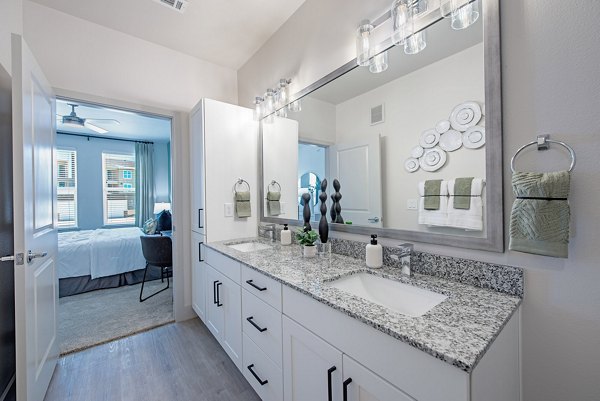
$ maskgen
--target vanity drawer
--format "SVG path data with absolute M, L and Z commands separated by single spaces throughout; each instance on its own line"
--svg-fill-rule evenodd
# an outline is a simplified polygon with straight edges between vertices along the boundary
M 282 311 L 282 287 L 281 283 L 264 275 L 257 271 L 246 266 L 242 266 L 242 287 L 279 311 Z
M 245 333 L 243 336 L 243 374 L 252 387 L 263 401 L 279 401 L 283 400 L 283 388 L 282 369 L 273 362 L 269 358 Z
M 203 250 L 205 250 L 205 262 L 216 270 L 223 274 L 229 278 L 237 284 L 240 284 L 240 263 L 214 250 L 204 246 Z
M 253 340 L 256 345 L 271 359 L 278 365 L 281 366 L 282 354 L 282 314 L 278 311 L 244 289 L 242 292 L 242 316 L 243 330 L 246 335 Z

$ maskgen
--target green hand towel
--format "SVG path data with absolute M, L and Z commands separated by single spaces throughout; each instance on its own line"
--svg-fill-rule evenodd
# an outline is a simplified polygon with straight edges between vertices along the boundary
M 235 192 L 235 203 L 236 213 L 237 217 L 242 218 L 251 217 L 251 212 L 250 193 L 248 190 L 243 192 Z
M 453 205 L 454 209 L 470 209 L 471 201 L 471 188 L 474 177 L 464 177 L 455 179 L 454 190 L 454 200 Z
M 438 180 L 429 180 L 425 181 L 424 186 L 424 209 L 429 210 L 439 210 L 440 206 L 440 190 L 442 179 Z
M 273 216 L 277 216 L 281 214 L 281 206 L 280 201 L 281 197 L 281 193 L 277 191 L 268 191 L 267 196 L 267 209 L 268 215 Z
M 510 220 L 510 236 L 509 249 L 522 252 L 564 258 L 568 257 L 570 209 L 567 199 L 570 185 L 570 173 L 566 171 L 547 173 L 533 173 L 517 172 L 513 174 L 512 181 L 513 193 L 517 197 L 513 204 Z

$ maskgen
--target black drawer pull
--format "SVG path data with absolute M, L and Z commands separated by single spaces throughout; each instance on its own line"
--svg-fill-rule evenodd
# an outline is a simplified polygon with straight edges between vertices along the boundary
M 216 291 L 217 307 L 219 307 L 223 306 L 223 305 L 220 300 L 220 296 L 219 287 L 224 283 L 218 282 L 216 285 Z
M 203 229 L 204 227 L 202 223 L 201 225 L 201 217 L 202 211 L 205 209 L 201 208 L 199 209 L 198 210 L 198 228 Z
M 262 292 L 263 291 L 264 291 L 268 289 L 265 287 L 260 287 L 252 282 L 254 281 L 252 280 L 247 280 L 246 283 L 258 290 Z
M 332 373 L 337 369 L 336 366 L 331 366 L 333 367 L 329 368 L 327 372 L 328 376 L 328 401 L 332 401 Z
M 213 281 L 213 303 L 216 304 L 218 303 L 217 298 L 217 294 L 216 285 L 218 282 L 218 280 L 214 280 L 216 281 Z
M 251 324 L 260 332 L 268 331 L 266 327 L 262 328 L 256 324 L 253 320 L 253 316 L 251 316 L 245 319 Z
M 253 371 L 254 364 L 252 364 L 247 367 L 248 369 L 257 380 L 261 386 L 262 386 L 268 383 L 268 380 L 263 380 Z
M 199 262 L 204 262 L 204 259 L 202 259 L 202 248 L 203 242 L 199 242 L 198 247 L 198 252 L 199 258 L 198 256 Z
M 348 401 L 347 393 L 348 385 L 352 382 L 352 378 L 347 378 L 343 383 L 343 401 Z

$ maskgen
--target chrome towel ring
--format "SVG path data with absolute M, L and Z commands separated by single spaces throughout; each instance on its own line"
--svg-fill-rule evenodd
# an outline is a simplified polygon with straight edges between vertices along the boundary
M 240 186 L 244 184 L 248 187 L 247 191 L 250 192 L 251 189 L 249 183 L 245 180 L 239 177 L 233 187 L 233 192 L 234 194 L 238 192 L 238 186 Z
M 274 180 L 273 179 L 267 187 L 267 191 L 269 191 L 271 187 L 277 186 L 278 190 L 278 192 L 281 192 L 281 187 L 279 183 L 276 181 Z
M 526 148 L 533 145 L 537 145 L 537 150 L 547 150 L 549 147 L 549 143 L 554 143 L 560 145 L 564 147 L 568 150 L 570 154 L 571 160 L 570 166 L 568 170 L 570 172 L 573 170 L 576 163 L 576 158 L 575 151 L 568 145 L 564 142 L 549 139 L 549 135 L 538 135 L 537 140 L 528 143 L 519 148 L 511 159 L 510 164 L 511 170 L 514 174 L 516 171 L 514 166 L 515 160 L 519 154 Z

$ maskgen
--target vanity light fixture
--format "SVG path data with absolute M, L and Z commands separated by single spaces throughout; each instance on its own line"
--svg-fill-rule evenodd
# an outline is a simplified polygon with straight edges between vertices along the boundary
M 301 105 L 301 101 L 299 98 L 298 100 L 291 102 L 288 106 L 289 111 L 294 112 L 300 112 L 302 109 Z
M 356 42 L 357 64 L 360 66 L 369 66 L 370 62 L 370 37 L 373 27 L 369 20 L 363 20 L 360 24 L 357 30 Z
M 409 1 L 413 0 L 394 0 L 391 9 L 391 15 L 393 27 L 392 42 L 396 45 L 404 44 L 406 38 L 410 36 L 413 32 L 414 27 L 412 17 L 411 19 L 411 14 Z
M 457 9 L 452 11 L 451 16 L 451 27 L 456 30 L 461 30 L 467 28 L 476 22 L 479 17 L 478 1 L 475 0 Z
M 262 115 L 262 102 L 265 100 L 261 97 L 255 97 L 255 101 L 254 102 L 255 106 L 253 114 L 253 117 L 254 121 L 258 121 L 261 119 Z
M 413 55 L 418 53 L 425 49 L 427 44 L 426 39 L 426 32 L 427 31 L 423 30 L 416 33 L 411 34 L 404 42 L 404 50 L 405 54 Z M 421 14 L 427 11 L 427 0 L 414 0 L 409 9 L 410 19 L 413 24 L 415 19 Z
M 371 62 L 369 66 L 369 71 L 372 73 L 380 73 L 385 71 L 388 67 L 388 53 L 389 52 L 385 51 L 378 54 L 371 59 Z
M 274 93 L 273 89 L 267 89 L 267 92 L 265 93 L 264 100 L 264 117 L 265 123 L 273 123 L 274 119 L 274 116 L 273 116 L 275 104 L 274 103 Z
M 279 83 L 278 98 L 278 107 L 283 107 L 288 103 L 290 95 L 289 90 L 290 92 L 290 89 L 291 79 L 280 79 Z

